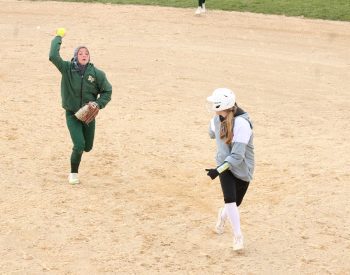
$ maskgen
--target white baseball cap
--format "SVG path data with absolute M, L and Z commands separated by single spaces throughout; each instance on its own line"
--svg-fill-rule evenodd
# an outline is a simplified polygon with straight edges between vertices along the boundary
M 232 108 L 235 104 L 235 99 L 236 99 L 235 95 L 233 91 L 227 88 L 218 88 L 213 91 L 213 92 L 211 96 L 207 97 L 207 101 L 212 103 L 212 108 L 210 108 L 214 111 L 219 111 L 226 110 Z

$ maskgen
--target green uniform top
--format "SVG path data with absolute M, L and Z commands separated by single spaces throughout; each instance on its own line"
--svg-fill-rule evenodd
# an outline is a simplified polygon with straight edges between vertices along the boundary
M 61 86 L 62 107 L 69 111 L 75 112 L 81 108 L 82 106 L 91 101 L 95 101 L 99 105 L 100 109 L 104 108 L 111 99 L 112 87 L 108 81 L 104 72 L 94 67 L 93 63 L 88 63 L 85 71 L 83 75 L 80 74 L 72 61 L 64 61 L 61 57 L 59 53 L 63 37 L 57 36 L 52 40 L 50 50 L 49 59 L 58 69 L 62 73 Z

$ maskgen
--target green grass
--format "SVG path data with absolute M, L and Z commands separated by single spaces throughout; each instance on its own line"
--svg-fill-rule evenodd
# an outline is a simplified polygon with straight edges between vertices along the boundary
M 313 18 L 346 21 L 350 21 L 350 0 L 207 0 L 206 5 L 207 9 L 213 9 L 231 11 L 244 11 L 257 13 L 272 14 L 291 16 L 302 16 L 308 18 Z M 64 1 L 87 2 L 94 2 L 118 4 L 131 4 L 152 5 L 178 7 L 193 8 L 197 6 L 198 2 L 197 0 L 62 0 Z

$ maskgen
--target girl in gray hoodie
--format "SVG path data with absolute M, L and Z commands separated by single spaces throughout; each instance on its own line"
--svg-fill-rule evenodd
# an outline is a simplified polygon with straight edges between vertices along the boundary
M 214 90 L 212 95 L 207 98 L 216 114 L 210 121 L 209 134 L 211 138 L 216 140 L 217 150 L 216 159 L 217 167 L 212 169 L 206 169 L 208 175 L 212 180 L 219 176 L 225 202 L 224 206 L 219 209 L 218 220 L 215 227 L 215 231 L 219 234 L 223 233 L 225 221 L 228 217 L 232 226 L 233 238 L 233 250 L 237 251 L 243 249 L 243 237 L 240 226 L 240 219 L 238 207 L 241 203 L 246 192 L 253 175 L 254 169 L 254 153 L 252 123 L 247 113 L 237 106 L 235 95 L 230 89 L 224 88 L 219 88 Z

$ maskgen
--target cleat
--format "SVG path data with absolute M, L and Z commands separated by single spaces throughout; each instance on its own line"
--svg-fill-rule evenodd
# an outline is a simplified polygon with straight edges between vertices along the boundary
M 233 242 L 233 250 L 236 251 L 242 250 L 244 248 L 243 241 L 243 236 L 241 235 L 237 236 L 235 236 Z
M 202 8 L 200 7 L 198 7 L 195 12 L 195 15 L 200 15 L 202 10 Z
M 69 184 L 79 184 L 80 182 L 78 177 L 78 173 L 70 173 L 68 178 Z

